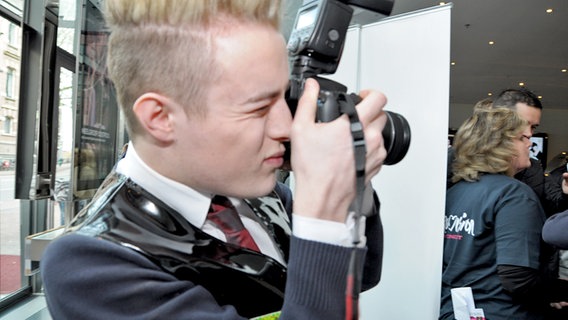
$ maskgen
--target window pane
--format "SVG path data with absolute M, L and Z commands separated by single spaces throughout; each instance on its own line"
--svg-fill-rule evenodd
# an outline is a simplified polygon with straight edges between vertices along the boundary
M 8 98 L 12 98 L 13 96 L 13 81 L 14 73 L 13 69 L 9 68 L 6 74 L 6 97 Z
M 17 27 L 16 25 L 11 23 L 10 25 L 9 23 L 8 39 L 8 43 L 12 46 L 16 46 L 18 45 L 17 38 Z
M 66 223 L 66 218 L 72 217 L 72 192 L 70 192 L 73 149 L 73 126 L 67 124 L 73 123 L 73 72 L 64 68 L 60 68 L 58 100 L 59 118 L 58 136 L 57 157 L 57 162 L 55 176 L 54 199 L 57 204 L 53 210 L 54 214 L 53 219 L 53 226 L 57 227 Z
M 72 54 L 76 54 L 75 50 L 76 22 L 76 10 L 77 0 L 60 0 L 59 11 L 58 31 L 57 40 L 57 46 Z
M 8 135 L 12 133 L 12 118 L 10 117 L 5 117 L 4 120 L 4 134 Z
M 2 6 L 10 11 L 20 17 L 22 17 L 23 8 L 24 4 L 24 0 L 1 0 L 0 3 Z
M 2 127 L 0 134 L 0 271 L 0 299 L 20 289 L 23 283 L 21 249 L 21 230 L 20 201 L 14 199 L 16 145 L 18 110 L 18 76 L 20 68 L 20 56 L 19 45 L 10 45 L 5 37 L 4 41 L 0 41 L 0 51 L 4 53 L 0 57 L 0 65 L 3 72 L 0 72 L 0 85 L 4 86 L 0 91 L 6 93 L 0 96 L 0 119 Z M 14 36 L 17 43 L 21 42 L 21 28 L 0 17 L 0 31 L 7 35 L 13 27 Z M 2 1 L 0 4 L 6 6 L 6 1 Z M 21 5 L 22 1 L 13 1 Z
M 116 146 L 118 122 L 118 108 L 114 88 L 107 74 L 106 65 L 106 55 L 108 35 L 101 12 L 91 0 L 85 9 L 87 18 L 82 35 L 78 78 L 79 86 L 77 109 L 77 113 L 81 118 L 77 120 L 77 127 L 76 132 L 81 133 L 76 144 L 78 163 L 78 171 L 74 194 L 78 199 L 86 199 L 91 197 L 115 164 L 118 149 Z

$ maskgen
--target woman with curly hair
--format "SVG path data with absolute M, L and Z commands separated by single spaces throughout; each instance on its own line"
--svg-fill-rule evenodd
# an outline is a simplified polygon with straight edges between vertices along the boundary
M 518 116 L 515 111 L 504 108 L 493 107 L 489 109 L 478 109 L 459 129 L 454 140 L 455 159 L 453 163 L 453 186 L 447 191 L 440 319 L 454 319 L 451 288 L 471 287 L 476 308 L 483 309 L 486 319 L 543 319 L 542 278 L 540 274 L 541 230 L 546 217 L 537 196 L 527 185 L 513 178 L 516 173 L 530 166 L 529 152 L 531 131 L 529 124 Z

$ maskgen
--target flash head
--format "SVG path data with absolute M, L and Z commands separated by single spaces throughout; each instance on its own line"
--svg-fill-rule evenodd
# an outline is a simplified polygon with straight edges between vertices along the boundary
M 320 83 L 320 93 L 318 101 L 317 121 L 324 122 L 331 121 L 342 115 L 336 98 L 344 96 L 347 89 L 344 85 L 331 80 L 319 77 L 319 75 L 332 74 L 336 71 L 341 58 L 347 32 L 354 10 L 352 6 L 359 7 L 386 15 L 390 15 L 395 0 L 305 0 L 297 14 L 294 26 L 288 42 L 287 48 L 292 61 L 292 69 L 289 88 L 286 93 L 286 99 L 293 116 L 303 90 L 306 78 L 314 78 Z M 403 159 L 409 148 L 411 136 L 410 127 L 406 119 L 401 114 L 387 111 L 387 122 L 382 132 L 387 156 L 383 164 L 390 165 L 395 164 Z M 358 102 L 360 98 L 349 99 L 354 102 Z

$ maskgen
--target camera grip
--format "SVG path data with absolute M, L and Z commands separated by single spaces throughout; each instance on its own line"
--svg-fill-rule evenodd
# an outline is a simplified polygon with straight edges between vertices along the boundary
M 317 122 L 330 122 L 338 118 L 341 114 L 339 105 L 338 100 L 338 95 L 336 92 L 321 90 L 318 97 L 316 118 Z

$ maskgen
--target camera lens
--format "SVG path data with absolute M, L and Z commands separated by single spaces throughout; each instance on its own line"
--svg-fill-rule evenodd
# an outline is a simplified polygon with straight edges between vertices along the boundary
M 405 156 L 410 145 L 411 135 L 410 127 L 406 119 L 401 115 L 397 113 L 389 111 L 386 111 L 387 117 L 387 121 L 382 132 L 385 148 L 387 152 L 387 156 L 384 162 L 385 165 L 393 165 L 401 161 Z
M 390 111 L 384 111 L 388 117 L 382 132 L 384 145 L 387 152 L 387 156 L 383 163 L 386 165 L 394 165 L 401 161 L 405 156 L 409 148 L 411 137 L 411 131 L 408 121 L 400 114 Z M 317 121 L 331 121 L 341 115 L 337 101 L 336 96 L 328 94 L 332 93 L 338 94 L 338 91 L 321 91 L 319 100 L 327 102 L 318 106 Z M 286 100 L 294 116 L 298 100 L 290 98 L 290 88 L 286 93 Z M 287 143 L 285 158 L 286 168 L 290 169 L 290 147 Z M 355 104 L 359 103 L 362 99 L 357 95 L 353 93 L 349 95 Z M 320 110 L 322 106 L 325 110 Z M 320 86 L 323 84 L 320 81 Z

